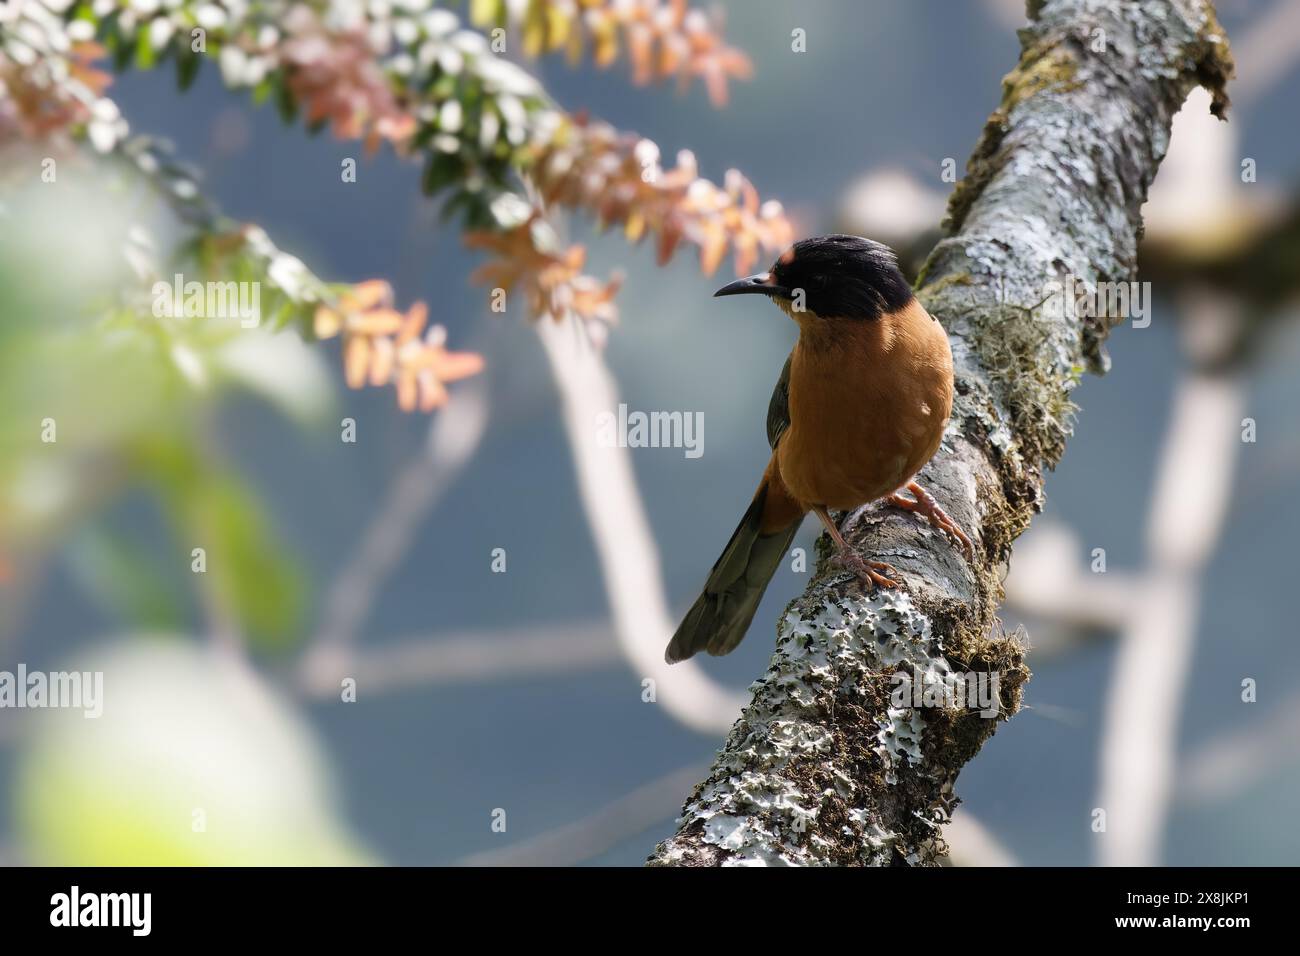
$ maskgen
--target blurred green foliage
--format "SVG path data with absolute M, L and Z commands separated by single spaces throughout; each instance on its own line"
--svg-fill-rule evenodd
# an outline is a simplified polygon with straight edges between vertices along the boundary
M 194 605 L 217 610 L 259 648 L 283 650 L 299 636 L 307 603 L 306 579 L 297 556 L 286 546 L 253 487 L 228 463 L 213 436 L 211 418 L 225 393 L 258 384 L 226 360 L 227 352 L 251 335 L 270 341 L 269 329 L 242 329 L 235 320 L 154 316 L 151 280 L 184 268 L 187 277 L 259 282 L 249 256 L 199 257 L 203 246 L 174 240 L 177 256 L 159 256 L 143 236 L 167 233 L 166 211 L 149 192 L 95 189 L 89 169 L 62 170 L 59 190 L 34 179 L 4 194 L 5 235 L 25 240 L 0 242 L 0 550 L 23 570 L 67 550 L 86 590 L 132 625 L 180 624 L 186 610 L 174 595 L 187 583 L 201 598 Z M 160 549 L 148 530 L 111 517 L 131 492 L 144 492 L 158 505 L 168 543 Z M 302 385 L 296 393 L 257 388 L 283 400 L 282 408 L 300 418 L 305 407 L 328 408 L 328 394 L 319 394 L 326 376 L 290 375 L 284 380 Z M 260 282 L 275 315 L 293 304 L 269 283 Z M 202 546 L 208 556 L 205 576 L 190 574 L 191 551 Z M 313 361 L 295 352 L 294 361 Z

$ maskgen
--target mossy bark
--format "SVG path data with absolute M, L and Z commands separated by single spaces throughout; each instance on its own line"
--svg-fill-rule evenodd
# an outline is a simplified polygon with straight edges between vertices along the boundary
M 1126 281 L 1134 279 L 1141 206 L 1167 146 L 1172 117 L 1194 85 L 1206 85 L 1219 115 L 1227 106 L 1224 84 L 1233 70 L 1226 39 L 1208 0 L 1051 0 L 1028 5 L 1033 21 L 1021 33 L 1022 55 L 950 201 L 947 236 L 935 247 L 918 281 L 917 295 L 949 331 L 956 370 L 956 401 L 944 446 L 920 479 L 978 543 L 974 564 L 915 518 L 891 508 L 868 511 L 849 536 L 856 548 L 893 564 L 906 587 L 868 594 L 821 555 L 817 576 L 778 622 L 776 653 L 711 769 L 685 805 L 676 833 L 654 849 L 651 865 L 837 864 L 930 865 L 944 850 L 941 827 L 957 803 L 955 778 L 1001 722 L 1017 711 L 1028 672 L 1019 640 L 1002 632 L 995 615 L 1013 542 L 1041 506 L 1043 475 L 1063 454 L 1073 415 L 1070 393 L 1084 370 L 1104 371 L 1103 342 L 1116 319 L 1049 314 L 1042 291 L 1051 281 Z M 900 670 L 925 683 L 964 673 L 997 675 L 998 714 L 993 719 L 961 706 L 901 706 L 893 691 Z

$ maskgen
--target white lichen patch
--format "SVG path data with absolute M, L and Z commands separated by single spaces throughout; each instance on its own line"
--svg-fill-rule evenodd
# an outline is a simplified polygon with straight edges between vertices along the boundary
M 832 848 L 817 823 L 821 806 L 829 799 L 844 805 L 847 820 L 837 838 L 853 842 L 863 833 L 862 852 L 869 857 L 889 853 L 893 842 L 859 804 L 864 784 L 826 756 L 834 754 L 835 735 L 828 718 L 841 706 L 865 703 L 868 691 L 878 697 L 898 667 L 939 680 L 950 670 L 930 621 L 904 590 L 879 590 L 866 599 L 854 589 L 836 590 L 845 583 L 841 575 L 822 582 L 791 607 L 778 625 L 777 652 L 766 675 L 752 686 L 754 700 L 732 732 L 715 765 L 715 775 L 685 807 L 680 826 L 700 825 L 702 842 L 719 848 L 727 865 L 775 865 L 825 862 Z M 874 752 L 892 780 L 905 761 L 920 762 L 924 719 L 914 708 L 890 708 L 873 734 Z M 825 769 L 822 787 L 812 788 L 798 769 L 817 763 Z
M 887 710 L 885 720 L 880 723 L 880 730 L 876 737 L 879 743 L 875 750 L 888 767 L 885 777 L 886 782 L 892 785 L 898 782 L 895 770 L 901 758 L 906 758 L 918 764 L 922 758 L 921 742 L 925 724 L 920 711 L 914 708 L 899 708 L 890 706 Z

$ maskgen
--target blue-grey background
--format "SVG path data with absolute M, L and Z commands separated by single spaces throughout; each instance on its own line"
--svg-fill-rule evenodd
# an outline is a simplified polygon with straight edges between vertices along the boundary
M 283 127 L 271 108 L 253 109 L 206 65 L 194 90 L 180 96 L 170 74 L 128 74 L 113 91 L 135 131 L 166 135 L 203 170 L 209 194 L 235 219 L 255 221 L 324 277 L 352 281 L 387 276 L 401 304 L 423 297 L 455 346 L 484 352 L 494 417 L 480 453 L 424 526 L 365 627 L 363 644 L 404 637 L 606 619 L 606 600 L 557 413 L 557 398 L 538 341 L 520 315 L 494 316 L 466 277 L 479 261 L 419 194 L 419 168 L 384 152 L 362 163 L 356 184 L 339 183 L 339 162 L 357 146 Z M 716 111 L 702 92 L 633 88 L 622 63 L 605 72 L 548 59 L 532 64 L 557 100 L 655 139 L 666 157 L 690 147 L 711 179 L 735 165 L 817 232 L 831 229 L 846 189 L 873 167 L 901 166 L 937 188 L 942 158 L 964 162 L 1020 49 L 1014 33 L 982 3 L 731 0 L 725 35 L 754 58 L 756 78 L 733 85 L 730 106 Z M 640 677 L 620 664 L 567 677 L 442 685 L 307 707 L 344 796 L 348 824 L 381 860 L 401 864 L 450 863 L 582 818 L 655 777 L 710 758 L 720 739 L 690 732 L 640 699 Z M 699 410 L 705 419 L 705 456 L 692 461 L 672 449 L 634 451 L 638 482 L 654 528 L 675 613 L 686 607 L 740 514 L 767 458 L 763 419 L 767 396 L 796 331 L 773 309 L 719 305 L 688 251 L 661 271 L 651 252 L 611 235 L 589 241 L 593 275 L 621 266 L 629 272 L 607 354 L 630 408 Z M 1300 653 L 1291 602 L 1300 514 L 1295 507 L 1298 336 L 1294 324 L 1282 327 L 1250 374 L 1249 414 L 1259 421 L 1259 442 L 1241 453 L 1237 498 L 1207 582 L 1193 672 L 1184 704 L 1181 748 L 1188 753 L 1221 732 L 1260 721 L 1300 678 Z M 1000 730 L 958 782 L 967 807 L 1026 864 L 1090 863 L 1099 724 L 1114 644 L 1101 640 L 1036 666 L 1024 712 Z M 360 445 L 341 445 L 332 421 L 313 433 L 290 424 L 249 398 L 223 412 L 219 438 L 254 479 L 320 592 L 347 558 L 395 473 L 421 446 L 428 421 L 396 412 L 389 390 L 343 391 L 338 406 L 360 424 Z M 1048 482 L 1048 513 L 1075 528 L 1088 549 L 1104 546 L 1113 570 L 1138 566 L 1149 481 L 1180 361 L 1171 302 L 1159 300 L 1151 329 L 1119 329 L 1110 344 L 1115 369 L 1077 392 L 1081 413 L 1066 459 Z M 1292 819 L 1300 764 L 1294 752 L 1214 805 L 1175 806 L 1164 853 L 1167 863 L 1294 863 L 1300 855 L 1300 829 Z M 1261 182 L 1283 192 L 1300 180 L 1300 134 L 1293 111 L 1300 73 L 1233 115 L 1244 154 L 1258 159 Z M 56 568 L 23 635 L 22 655 L 36 668 L 115 625 Z M 765 669 L 776 616 L 804 581 L 784 568 L 773 583 L 748 639 L 731 657 L 704 663 L 719 678 L 741 688 Z M 671 828 L 672 805 L 660 822 L 591 862 L 636 865 Z M 1265 5 L 1226 2 L 1221 12 L 1230 34 Z M 1249 708 L 1238 700 L 1241 676 L 1259 678 L 1261 702 Z M 491 833 L 489 814 L 495 806 L 509 809 L 509 835 Z M 489 551 L 507 548 L 510 573 L 490 574 Z M 807 29 L 808 53 L 790 53 L 790 29 Z M 0 748 L 0 782 L 13 766 L 10 752 Z

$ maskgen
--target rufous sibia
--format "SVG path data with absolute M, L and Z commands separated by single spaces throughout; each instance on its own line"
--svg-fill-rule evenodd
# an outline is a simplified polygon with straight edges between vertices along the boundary
M 859 576 L 868 587 L 897 587 L 896 573 L 888 564 L 863 558 L 846 541 L 828 510 L 851 512 L 879 499 L 918 514 L 973 556 L 971 541 L 914 478 L 938 450 L 952 408 L 953 366 L 946 332 L 916 299 L 890 248 L 859 236 L 832 235 L 798 241 L 769 271 L 737 280 L 716 291 L 715 296 L 750 294 L 766 295 L 799 325 L 799 337 L 771 397 L 766 429 L 772 455 L 751 504 L 707 579 L 704 589 L 673 636 L 664 657 L 671 664 L 703 651 L 718 656 L 732 651 L 743 638 L 767 586 L 808 511 L 816 513 L 836 545 L 838 561 Z

